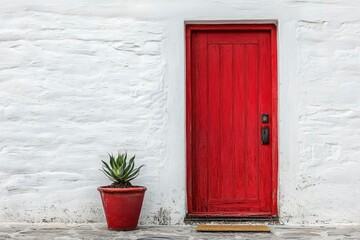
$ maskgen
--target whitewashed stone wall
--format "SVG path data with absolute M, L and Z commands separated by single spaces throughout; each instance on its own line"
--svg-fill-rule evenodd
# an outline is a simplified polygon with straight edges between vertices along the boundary
M 185 120 L 184 21 L 237 22 L 278 22 L 280 143 L 279 148 L 279 209 L 281 222 L 289 224 L 360 224 L 360 2 L 356 0 L 284 0 L 270 1 L 220 0 L 176 1 L 154 0 L 37 1 L 15 0 L 1 2 L 0 17 L 0 221 L 51 222 L 104 222 L 100 198 L 95 187 L 109 183 L 99 170 L 101 159 L 106 159 L 108 152 L 127 149 L 130 154 L 136 154 L 139 164 L 147 164 L 141 175 L 134 183 L 148 186 L 141 218 L 141 224 L 182 224 L 186 212 L 185 173 Z

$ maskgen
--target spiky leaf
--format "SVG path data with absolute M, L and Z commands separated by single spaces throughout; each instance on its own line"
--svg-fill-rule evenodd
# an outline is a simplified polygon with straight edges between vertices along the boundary
M 127 152 L 121 154 L 119 151 L 116 157 L 112 154 L 108 153 L 109 157 L 109 163 L 106 163 L 108 162 L 102 160 L 102 169 L 100 169 L 111 181 L 124 184 L 130 184 L 130 181 L 135 179 L 139 174 L 140 170 L 144 165 L 139 166 L 141 167 L 135 168 L 135 155 L 128 160 L 130 161 L 127 161 Z

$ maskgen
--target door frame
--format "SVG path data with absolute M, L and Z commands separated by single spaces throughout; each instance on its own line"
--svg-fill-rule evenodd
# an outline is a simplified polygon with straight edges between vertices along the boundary
M 186 161 L 187 211 L 187 217 L 198 217 L 202 218 L 211 217 L 278 217 L 278 144 L 278 87 L 277 56 L 277 43 L 276 24 L 185 24 L 186 52 L 186 130 Z M 192 125 L 192 106 L 191 85 L 192 81 L 191 77 L 192 73 L 191 64 L 191 38 L 193 32 L 206 31 L 220 31 L 226 31 L 232 30 L 243 31 L 269 31 L 271 35 L 271 57 L 272 105 L 272 110 L 271 114 L 272 118 L 272 124 L 271 128 L 272 138 L 272 210 L 270 214 L 258 213 L 245 213 L 238 216 L 230 215 L 218 215 L 203 213 L 194 213 L 192 204 L 193 200 L 192 193 L 192 142 Z

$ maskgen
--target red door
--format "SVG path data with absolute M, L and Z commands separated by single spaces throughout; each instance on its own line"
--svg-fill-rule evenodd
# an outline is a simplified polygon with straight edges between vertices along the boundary
M 188 210 L 190 216 L 277 216 L 277 110 L 276 51 L 275 25 L 187 25 L 187 156 Z

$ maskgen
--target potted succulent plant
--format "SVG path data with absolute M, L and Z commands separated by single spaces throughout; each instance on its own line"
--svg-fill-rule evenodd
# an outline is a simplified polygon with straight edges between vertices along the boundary
M 138 176 L 142 166 L 135 168 L 135 155 L 128 160 L 127 159 L 127 153 L 119 154 L 114 158 L 113 154 L 109 154 L 109 163 L 102 161 L 102 169 L 100 169 L 113 183 L 108 186 L 102 186 L 97 189 L 100 193 L 109 230 L 131 230 L 136 228 L 137 226 L 140 213 L 146 188 L 141 186 L 133 186 L 130 182 Z

